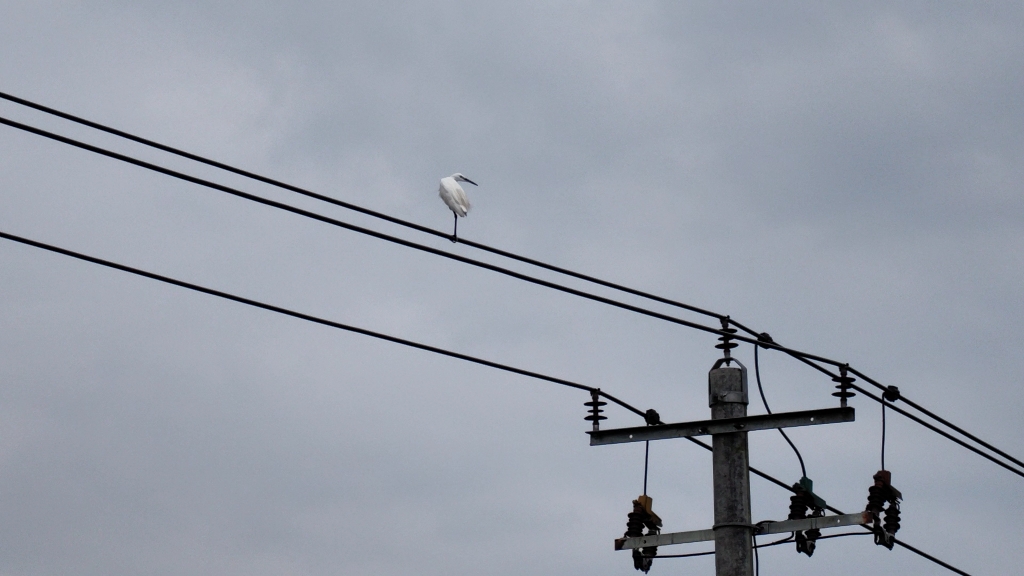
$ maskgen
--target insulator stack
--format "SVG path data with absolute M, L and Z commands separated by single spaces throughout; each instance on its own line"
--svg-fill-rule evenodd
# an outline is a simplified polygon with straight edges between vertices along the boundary
M 873 476 L 874 485 L 869 488 L 868 503 L 866 510 L 873 516 L 873 530 L 875 544 L 884 546 L 891 550 L 894 545 L 895 534 L 900 529 L 900 509 L 899 504 L 903 494 L 891 485 L 891 473 L 885 470 L 881 470 Z M 881 518 L 884 510 L 884 524 Z
M 885 512 L 883 528 L 888 534 L 893 535 L 900 529 L 900 510 L 898 501 L 894 502 L 890 502 Z
M 840 366 L 840 376 L 834 377 L 831 379 L 838 384 L 836 386 L 837 391 L 831 395 L 840 399 L 841 407 L 847 407 L 847 403 L 848 399 L 855 396 L 856 394 L 850 390 L 850 386 L 856 379 L 852 377 L 848 376 L 848 367 L 844 365 L 845 366 Z
M 793 488 L 795 492 L 790 499 L 789 513 L 788 520 L 800 520 L 807 517 L 807 512 L 811 505 L 812 500 L 810 496 L 800 484 L 795 484 Z M 797 552 L 806 554 L 810 557 L 813 553 L 814 545 L 813 541 L 809 541 L 807 534 L 802 531 L 795 531 L 794 536 Z
M 730 358 L 732 349 L 736 348 L 739 345 L 732 341 L 732 335 L 736 333 L 736 329 L 731 327 L 729 323 L 728 317 L 721 320 L 722 326 L 721 331 L 725 333 L 719 337 L 719 344 L 716 345 L 715 348 L 722 350 L 724 358 Z
M 640 537 L 645 535 L 644 527 L 648 536 L 658 534 L 662 525 L 660 517 L 651 510 L 652 499 L 648 496 L 642 494 L 638 499 L 633 501 L 633 510 L 627 515 L 627 529 L 624 534 L 624 538 Z M 654 558 L 657 554 L 657 546 L 652 547 L 634 548 L 632 556 L 635 569 L 647 573 L 651 568 Z
M 599 431 L 599 422 L 608 418 L 601 414 L 603 413 L 602 407 L 608 403 L 600 400 L 598 391 L 591 391 L 591 401 L 585 402 L 585 406 L 589 408 L 589 414 L 585 418 L 586 421 L 592 421 L 593 431 Z
M 801 490 L 791 496 L 790 512 L 788 518 L 790 520 L 797 520 L 806 518 L 806 514 L 808 506 L 807 501 L 805 497 L 805 493 Z
M 877 485 L 869 486 L 868 505 L 867 503 L 866 511 L 870 512 L 876 516 L 880 515 L 883 511 L 886 498 L 885 497 L 883 488 Z
M 627 538 L 644 536 L 643 532 L 645 521 L 648 517 L 648 515 L 641 504 L 635 500 L 633 502 L 633 511 L 628 514 L 627 518 L 627 529 L 623 536 Z

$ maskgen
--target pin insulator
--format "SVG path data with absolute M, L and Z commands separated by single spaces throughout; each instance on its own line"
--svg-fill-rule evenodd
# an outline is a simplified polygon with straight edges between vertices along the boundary
M 624 535 L 625 538 L 640 537 L 644 535 L 643 531 L 645 523 L 649 520 L 650 516 L 638 501 L 634 499 L 633 504 L 633 511 L 627 515 L 627 529 Z
M 873 484 L 869 489 L 868 502 L 866 510 L 877 517 L 883 512 L 885 501 L 885 496 L 883 488 Z
M 804 492 L 801 490 L 790 497 L 791 502 L 789 507 L 790 511 L 788 518 L 790 520 L 797 520 L 806 518 L 806 513 L 808 507 Z
M 589 413 L 585 418 L 586 421 L 592 422 L 594 431 L 599 431 L 599 422 L 608 418 L 601 414 L 603 411 L 601 407 L 607 405 L 607 402 L 601 401 L 599 398 L 599 391 L 591 391 L 591 401 L 585 402 L 585 406 L 589 408 Z
M 842 407 L 846 407 L 848 399 L 857 395 L 849 390 L 851 385 L 856 379 L 852 377 L 848 376 L 848 366 L 840 366 L 840 375 L 832 378 L 832 381 L 837 382 L 836 389 L 838 390 L 831 395 L 838 398 L 839 398 Z
M 722 326 L 721 331 L 725 333 L 718 338 L 719 344 L 715 345 L 715 348 L 723 351 L 723 357 L 729 359 L 731 354 L 731 350 L 739 346 L 732 339 L 737 330 L 730 326 L 728 317 L 721 319 Z
M 884 523 L 883 527 L 887 533 L 894 536 L 900 527 L 900 510 L 898 502 L 890 502 L 885 512 Z

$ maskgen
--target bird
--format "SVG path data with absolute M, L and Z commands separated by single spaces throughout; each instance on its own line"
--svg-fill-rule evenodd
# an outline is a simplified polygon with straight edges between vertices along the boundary
M 458 182 L 466 182 L 477 187 L 477 184 L 460 173 L 455 173 L 450 176 L 440 179 L 439 196 L 452 211 L 454 216 L 454 230 L 451 240 L 453 243 L 457 242 L 457 225 L 459 217 L 466 217 L 471 207 L 465 192 Z

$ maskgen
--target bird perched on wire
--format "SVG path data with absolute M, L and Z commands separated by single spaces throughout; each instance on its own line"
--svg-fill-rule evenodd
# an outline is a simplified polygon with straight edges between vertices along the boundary
M 477 184 L 460 173 L 456 173 L 440 179 L 439 195 L 446 205 L 452 210 L 454 217 L 454 231 L 451 239 L 453 243 L 457 241 L 457 228 L 458 218 L 467 216 L 471 206 L 465 192 L 458 182 L 466 182 L 477 186 Z

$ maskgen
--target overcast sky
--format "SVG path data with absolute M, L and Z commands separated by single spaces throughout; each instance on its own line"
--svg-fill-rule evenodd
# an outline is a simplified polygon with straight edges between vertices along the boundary
M 459 171 L 478 182 L 460 236 L 727 314 L 789 346 L 843 360 L 1017 456 L 1024 454 L 1024 7 L 1018 2 L 793 2 L 535 3 L 35 2 L 0 0 L 0 90 L 433 228 L 449 231 L 452 215 L 437 197 L 438 178 Z M 634 574 L 628 553 L 612 551 L 643 480 L 643 446 L 588 447 L 584 393 L 270 313 L 0 240 L 0 575 Z M 718 356 L 713 336 L 555 292 L 235 198 L 0 126 L 0 230 L 343 322 L 596 386 L 670 421 L 707 419 L 707 373 Z M 890 414 L 886 463 L 904 497 L 902 539 L 975 575 L 1012 573 L 1020 568 L 1024 480 L 897 415 Z M 880 406 L 859 395 L 855 423 L 792 430 L 818 492 L 840 510 L 861 511 L 880 456 Z M 648 491 L 669 532 L 711 526 L 711 456 L 686 441 L 652 443 Z M 0 115 L 452 252 L 499 262 L 470 248 L 423 236 L 0 102 Z M 910 553 L 854 537 L 822 541 L 812 559 L 786 545 L 761 550 L 762 574 L 943 574 L 944 570 Z M 766 351 L 760 359 L 766 394 L 774 411 L 833 407 L 831 380 L 784 356 Z M 796 458 L 777 432 L 751 433 L 751 463 L 788 483 L 801 477 Z M 754 521 L 786 517 L 789 493 L 753 478 Z M 657 560 L 652 574 L 713 574 L 713 557 Z M 608 408 L 608 428 L 642 424 L 624 409 Z M 512 267 L 609 296 L 613 293 L 520 266 Z M 644 302 L 659 311 L 710 324 L 711 319 Z M 662 548 L 662 554 L 709 550 L 710 543 Z M 753 350 L 744 344 L 735 354 L 751 367 Z

